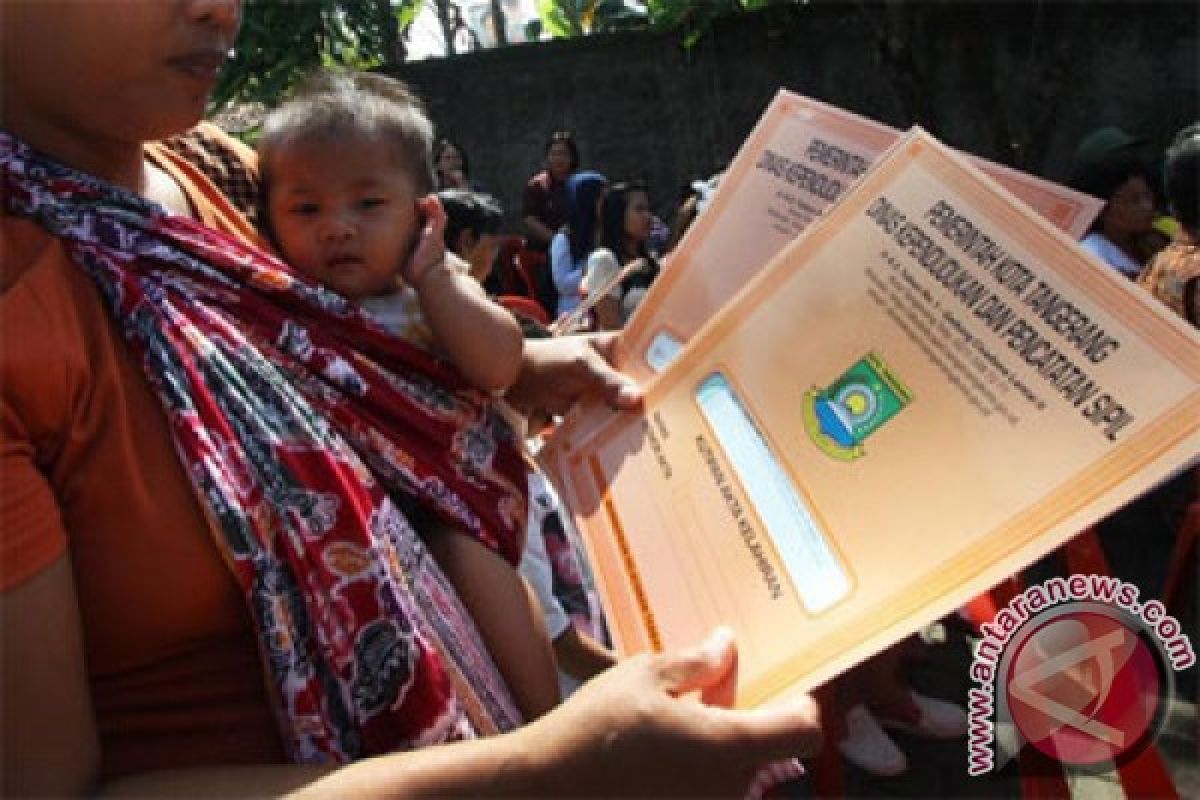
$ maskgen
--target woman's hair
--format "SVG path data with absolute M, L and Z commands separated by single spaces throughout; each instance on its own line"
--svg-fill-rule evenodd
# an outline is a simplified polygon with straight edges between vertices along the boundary
M 570 171 L 573 172 L 579 168 L 581 162 L 578 146 L 572 133 L 568 131 L 556 131 L 550 135 L 544 147 L 543 153 L 548 154 L 552 146 L 557 143 L 563 143 L 568 149 L 570 153 Z
M 596 212 L 597 202 L 608 185 L 605 177 L 595 172 L 588 171 L 573 174 L 566 182 L 567 203 L 565 228 L 572 260 L 576 262 L 583 258 L 594 248 L 596 241 Z
M 468 178 L 470 173 L 468 157 L 464 148 L 454 141 L 447 138 L 440 138 L 434 145 L 432 151 L 432 161 L 435 170 L 443 152 L 448 148 L 452 148 L 458 152 L 461 162 L 463 175 Z
M 1071 187 L 1108 202 L 1118 189 L 1130 179 L 1136 177 L 1143 177 L 1152 187 L 1154 182 L 1150 169 L 1138 154 L 1128 151 L 1121 151 L 1078 167 L 1069 181 Z
M 1164 166 L 1164 180 L 1167 197 L 1173 214 L 1182 226 L 1194 232 L 1200 228 L 1200 210 L 1197 205 L 1200 192 L 1200 123 L 1193 123 L 1180 131 L 1166 152 Z
M 400 162 L 413 177 L 418 194 L 427 194 L 434 189 L 432 158 L 433 127 L 418 97 L 402 82 L 379 74 L 330 69 L 315 72 L 304 81 L 293 96 L 267 116 L 258 145 L 264 192 L 269 192 L 271 156 L 276 149 L 304 139 L 355 136 L 380 137 L 391 143 Z
M 636 253 L 626 253 L 625 217 L 629 202 L 629 195 L 635 192 L 648 193 L 647 185 L 639 180 L 614 184 L 605 196 L 602 203 L 600 245 L 612 251 L 618 262 L 623 266 L 635 259 L 641 259 L 642 264 L 620 280 L 621 294 L 624 295 L 632 289 L 648 287 L 658 275 L 660 266 L 647 247 L 648 240 L 638 243 Z
M 638 257 L 649 258 L 646 242 L 639 243 L 635 253 L 626 253 L 625 215 L 629 204 L 629 196 L 636 192 L 647 193 L 646 184 L 640 181 L 614 183 L 605 194 L 601 210 L 601 226 L 599 244 L 613 252 L 619 263 L 623 264 Z
M 1104 201 L 1105 209 L 1119 188 L 1131 179 L 1137 177 L 1143 178 L 1149 186 L 1153 187 L 1155 183 L 1150 168 L 1139 155 L 1131 151 L 1120 151 L 1078 167 L 1068 182 L 1071 187 Z M 1090 226 L 1090 231 L 1100 230 L 1104 223 L 1105 215 L 1103 209 Z
M 1152 188 L 1155 182 L 1149 167 L 1138 151 L 1144 140 L 1131 136 L 1113 125 L 1093 131 L 1081 141 L 1073 155 L 1071 168 L 1067 183 L 1071 187 L 1108 203 L 1119 188 L 1132 178 L 1141 176 Z M 1092 230 L 1097 230 L 1103 225 L 1103 211 L 1093 223 Z
M 503 217 L 503 211 L 497 200 L 489 194 L 459 189 L 445 189 L 438 192 L 438 197 L 447 213 L 447 223 L 444 234 L 444 239 L 448 247 L 452 247 L 461 232 L 465 230 L 473 231 L 477 237 L 497 233 L 500 229 Z

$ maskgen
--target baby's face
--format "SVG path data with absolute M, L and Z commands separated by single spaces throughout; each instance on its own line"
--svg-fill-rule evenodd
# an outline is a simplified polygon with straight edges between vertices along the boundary
M 415 182 L 387 142 L 364 138 L 292 142 L 278 148 L 271 156 L 268 213 L 283 258 L 300 271 L 353 300 L 388 293 L 398 288 L 399 268 L 410 255 L 422 221 L 417 209 Z

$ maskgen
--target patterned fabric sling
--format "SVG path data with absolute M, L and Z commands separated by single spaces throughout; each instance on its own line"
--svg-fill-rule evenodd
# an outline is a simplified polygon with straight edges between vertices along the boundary
M 276 701 L 284 742 L 295 761 L 338 761 L 508 729 L 520 723 L 519 713 L 457 597 L 392 498 L 401 496 L 517 563 L 526 519 L 526 466 L 508 429 L 481 393 L 467 387 L 453 369 L 381 330 L 346 300 L 300 276 L 270 255 L 89 176 L 57 164 L 0 130 L 0 203 L 4 214 L 30 217 L 57 238 L 95 282 L 166 411 L 178 453 L 214 529 L 218 546 L 245 592 Z

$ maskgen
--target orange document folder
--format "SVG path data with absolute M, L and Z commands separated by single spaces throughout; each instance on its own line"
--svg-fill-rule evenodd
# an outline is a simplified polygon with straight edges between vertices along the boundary
M 789 691 L 810 689 L 981 593 L 1195 459 L 1200 449 L 1200 335 L 1114 271 L 1101 268 L 1066 235 L 956 153 L 915 129 L 833 207 L 766 265 L 719 313 L 705 320 L 680 354 L 646 384 L 646 406 L 637 414 L 595 409 L 548 441 L 541 456 L 583 533 L 618 648 L 624 654 L 688 645 L 719 624 L 734 627 L 740 645 L 737 704 L 755 707 Z
M 664 270 L 621 335 L 616 361 L 623 370 L 640 381 L 661 368 L 710 316 L 714 314 L 776 254 L 849 189 L 902 134 L 891 127 L 781 89 L 739 151 L 724 176 L 708 210 L 695 223 L 671 255 Z M 972 162 L 1036 211 L 1076 239 L 1081 238 L 1104 204 L 1093 197 L 973 156 Z

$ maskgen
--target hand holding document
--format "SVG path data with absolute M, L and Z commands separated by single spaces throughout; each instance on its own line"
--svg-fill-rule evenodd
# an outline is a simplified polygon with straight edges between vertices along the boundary
M 755 706 L 791 691 L 813 687 L 986 590 L 1184 465 L 1200 451 L 1200 340 L 1195 331 L 1111 271 L 1099 269 L 1065 234 L 955 152 L 914 130 L 796 238 L 741 280 L 749 283 L 678 339 L 681 349 L 647 384 L 643 413 L 591 409 L 548 443 L 542 460 L 574 511 L 587 544 L 618 647 L 624 653 L 678 647 L 725 623 L 737 631 L 740 651 L 738 705 Z M 645 332 L 681 320 L 667 294 L 642 317 Z M 722 212 L 719 194 L 707 224 L 724 226 Z M 748 249 L 763 224 L 745 228 Z M 728 266 L 708 263 L 704 276 Z

